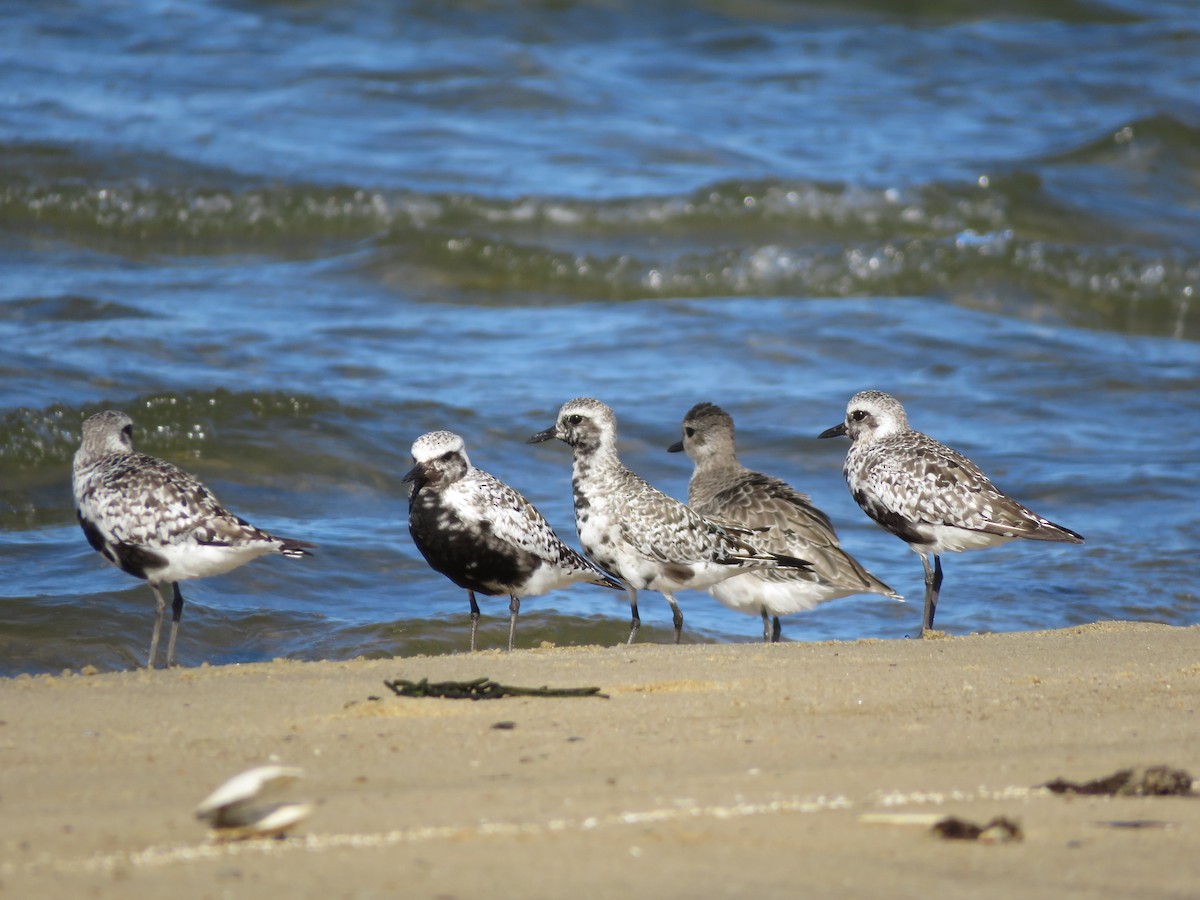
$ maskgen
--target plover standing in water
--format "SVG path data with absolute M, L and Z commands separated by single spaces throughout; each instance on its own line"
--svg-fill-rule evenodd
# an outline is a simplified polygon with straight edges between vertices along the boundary
M 855 501 L 879 525 L 901 538 L 921 557 L 925 574 L 925 599 L 922 634 L 932 630 L 943 574 L 939 556 L 946 551 L 963 551 L 993 546 L 1018 538 L 1083 544 L 1083 536 L 1041 517 L 997 489 L 977 465 L 957 451 L 910 427 L 902 405 L 889 394 L 873 390 L 860 392 L 850 399 L 844 422 L 819 434 L 822 439 L 847 434 L 852 442 L 842 470 Z
M 555 426 L 530 437 L 531 444 L 557 438 L 573 449 L 573 494 L 577 530 L 586 553 L 602 567 L 624 580 L 632 612 L 628 642 L 632 644 L 640 624 L 636 591 L 648 589 L 662 593 L 671 605 L 676 643 L 680 643 L 683 615 L 673 594 L 687 588 L 700 590 L 752 568 L 780 565 L 808 569 L 808 561 L 763 550 L 751 542 L 758 536 L 749 529 L 716 523 L 654 488 L 622 464 L 617 454 L 617 420 L 611 409 L 595 399 L 579 398 L 562 405 Z
M 698 403 L 689 410 L 682 423 L 683 439 L 668 448 L 670 452 L 686 451 L 695 466 L 688 487 L 688 505 L 705 516 L 755 529 L 754 541 L 760 549 L 809 559 L 812 571 L 783 568 L 761 569 L 732 577 L 708 587 L 708 592 L 729 609 L 762 616 L 764 641 L 780 640 L 780 616 L 812 609 L 820 603 L 854 594 L 875 593 L 900 601 L 900 596 L 843 550 L 830 520 L 809 498 L 780 479 L 747 469 L 737 459 L 732 416 L 712 403 Z
M 409 531 L 419 551 L 432 568 L 468 592 L 471 612 L 471 650 L 475 651 L 477 626 L 480 615 L 475 593 L 510 596 L 509 650 L 513 649 L 521 599 L 578 583 L 589 583 L 616 589 L 625 587 L 560 540 L 543 516 L 524 496 L 493 476 L 470 465 L 462 437 L 446 430 L 424 434 L 412 444 L 413 467 L 402 479 L 412 484 L 409 500 Z
M 176 641 L 184 600 L 177 582 L 222 574 L 267 553 L 276 552 L 291 558 L 306 556 L 313 544 L 273 536 L 228 512 L 199 480 L 168 462 L 133 450 L 131 418 L 123 412 L 111 410 L 93 415 L 82 424 L 82 441 L 73 462 L 73 485 L 77 517 L 90 546 L 123 571 L 148 582 L 156 597 L 156 616 L 146 667 L 154 669 L 165 606 L 164 588 L 170 587 L 173 595 L 171 627 L 165 665 L 174 666 Z

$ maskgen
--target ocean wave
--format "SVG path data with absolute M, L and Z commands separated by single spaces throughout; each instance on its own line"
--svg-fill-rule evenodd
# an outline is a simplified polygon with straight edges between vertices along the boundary
M 469 234 L 495 228 L 521 233 L 532 230 L 601 236 L 666 232 L 666 237 L 702 238 L 713 229 L 768 230 L 787 224 L 830 236 L 884 230 L 955 229 L 1003 224 L 993 195 L 957 186 L 935 186 L 928 190 L 882 189 L 800 182 L 720 183 L 685 195 L 593 200 L 549 196 L 501 198 L 470 194 L 381 191 L 363 187 L 296 184 L 249 184 L 236 175 L 222 178 L 211 170 L 149 164 L 141 158 L 99 159 L 77 156 L 66 166 L 61 149 L 0 145 L 0 224 L 15 227 L 32 226 L 68 239 L 137 239 L 152 248 L 186 239 L 260 243 L 267 253 L 278 239 L 355 239 L 376 235 L 400 242 L 411 232 L 434 231 Z M 207 247 L 198 243 L 190 251 L 203 254 Z
M 1012 229 L 985 230 L 966 228 L 954 233 L 846 243 L 770 243 L 661 255 L 570 253 L 485 237 L 455 237 L 424 248 L 420 261 L 440 273 L 437 283 L 477 295 L 479 302 L 499 304 L 526 302 L 529 293 L 542 292 L 584 300 L 633 300 L 651 298 L 788 297 L 949 296 L 969 304 L 988 303 L 999 297 L 1032 298 L 1078 324 L 1195 339 L 1200 335 L 1194 303 L 1200 279 L 1200 257 L 1181 252 L 1124 247 L 1090 247 L 1019 238 Z M 397 262 L 385 250 L 371 265 L 384 269 Z M 402 263 L 409 278 L 414 260 L 407 255 Z
M 353 265 L 372 280 L 403 285 L 426 301 L 448 295 L 484 304 L 526 303 L 539 296 L 570 300 L 626 300 L 665 297 L 777 296 L 793 297 L 944 296 L 984 303 L 1003 296 L 1052 306 L 1072 322 L 1193 338 L 1198 334 L 1192 303 L 1200 278 L 1200 246 L 1149 238 L 1150 224 L 1097 213 L 1098 206 L 1081 195 L 1077 204 L 1046 187 L 1036 170 L 1063 164 L 1087 167 L 1120 143 L 1113 136 L 1055 157 L 967 182 L 884 187 L 778 180 L 722 182 L 686 194 L 598 200 L 551 196 L 500 198 L 467 193 L 427 193 L 297 184 L 215 186 L 220 173 L 161 164 L 148 176 L 119 175 L 121 163 L 26 150 L 26 160 L 48 159 L 44 166 L 10 176 L 0 194 L 0 223 L 49 231 L 68 239 L 110 242 L 124 253 L 326 253 L 338 241 L 354 245 Z M 1158 166 L 1165 156 L 1182 164 L 1196 154 L 1198 131 L 1162 115 L 1121 127 L 1134 141 L 1154 142 Z M 120 307 L 98 308 L 63 298 L 32 299 L 4 314 L 123 315 Z
M 1014 0 L 1000 8 L 987 0 L 951 0 L 900 4 L 890 0 L 827 0 L 823 2 L 796 4 L 782 4 L 802 14 L 811 15 L 813 8 L 830 7 L 844 13 L 850 9 L 859 15 L 873 14 L 887 20 L 957 22 L 970 22 L 995 18 L 999 13 L 1006 19 L 1022 18 L 1079 23 L 1122 24 L 1143 21 L 1136 5 L 1126 11 L 1110 3 L 1081 0 Z M 740 4 L 730 3 L 730 7 L 740 12 L 743 8 Z
M 119 302 L 76 295 L 68 295 L 24 297 L 11 298 L 0 304 L 0 323 L 17 324 L 36 322 L 85 322 L 132 318 L 147 318 L 147 313 Z
M 1058 162 L 1088 162 L 1123 138 L 1170 143 L 1165 153 L 1185 164 L 1195 160 L 1200 133 L 1165 116 L 1121 127 L 1113 136 L 1026 166 L 979 177 L 975 183 L 947 182 L 883 187 L 795 180 L 725 181 L 684 194 L 588 199 L 549 195 L 506 198 L 469 193 L 375 190 L 365 186 L 328 186 L 290 182 L 267 183 L 155 157 L 96 157 L 52 147 L 0 143 L 0 226 L 37 228 L 67 239 L 136 237 L 141 246 L 170 245 L 187 238 L 202 241 L 188 248 L 193 254 L 234 243 L 243 250 L 271 252 L 279 241 L 373 238 L 396 246 L 423 236 L 495 236 L 553 247 L 588 239 L 621 249 L 645 248 L 648 240 L 667 246 L 765 243 L 803 238 L 819 241 L 954 235 L 967 229 L 988 233 L 1040 223 L 1062 239 L 1095 223 L 1088 213 L 1046 193 L 1033 169 Z
M 1057 154 L 1045 158 L 1044 162 L 1052 164 L 1113 164 L 1143 167 L 1149 163 L 1151 155 L 1156 164 L 1166 162 L 1194 169 L 1200 164 L 1200 127 L 1191 125 L 1169 114 L 1158 114 L 1117 124 L 1103 134 Z
M 135 447 L 154 456 L 196 450 L 211 440 L 214 430 L 237 426 L 249 419 L 267 419 L 277 424 L 284 419 L 308 419 L 320 412 L 338 408 L 336 401 L 301 394 L 280 392 L 236 392 L 220 389 L 211 391 L 156 393 L 137 398 L 121 406 L 135 421 Z M 82 407 L 54 404 L 39 409 L 19 408 L 0 415 L 0 465 L 7 471 L 69 466 L 79 443 L 80 426 L 87 417 L 113 405 L 105 404 Z

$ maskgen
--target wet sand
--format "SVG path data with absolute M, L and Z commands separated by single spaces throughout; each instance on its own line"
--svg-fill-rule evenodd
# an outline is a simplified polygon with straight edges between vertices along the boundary
M 1036 787 L 1056 777 L 1088 780 L 1124 767 L 1163 764 L 1200 772 L 1200 629 L 1104 622 L 1065 631 L 911 640 L 780 644 L 555 648 L 370 661 L 271 664 L 12 679 L 0 683 L 0 895 L 11 897 L 742 897 L 1193 897 L 1200 893 L 1200 801 L 1183 798 L 1063 797 Z M 191 811 L 219 782 L 240 771 L 269 761 L 298 766 L 306 773 L 284 796 L 316 803 L 314 814 L 284 839 L 215 843 Z M 521 697 L 482 702 L 394 697 L 384 679 L 467 680 L 482 677 L 525 687 L 602 687 L 609 699 Z M 930 833 L 930 822 L 948 814 L 983 823 L 1001 814 L 1021 823 L 1023 841 L 999 844 L 941 840 Z

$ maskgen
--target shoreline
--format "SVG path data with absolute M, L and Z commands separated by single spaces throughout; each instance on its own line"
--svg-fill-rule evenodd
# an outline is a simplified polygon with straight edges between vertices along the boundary
M 1200 628 L 1109 622 L 1061 630 L 888 641 L 550 648 L 342 662 L 290 662 L 63 676 L 16 676 L 0 684 L 0 896 L 160 896 L 164 892 L 250 896 L 560 897 L 566 895 L 924 897 L 951 893 L 981 897 L 1190 896 L 1200 882 L 1200 803 L 1181 797 L 1062 797 L 1037 787 L 1058 777 L 1082 782 L 1130 766 L 1170 765 L 1200 775 Z M 284 797 L 314 802 L 315 812 L 283 839 L 214 844 L 191 811 L 220 782 L 247 768 L 274 762 L 305 770 Z M 482 677 L 525 687 L 600 687 L 609 697 L 519 697 L 479 701 L 396 697 L 384 679 L 469 680 Z M 994 845 L 937 839 L 928 828 L 942 814 L 984 823 L 1000 814 L 1021 822 L 1023 841 Z

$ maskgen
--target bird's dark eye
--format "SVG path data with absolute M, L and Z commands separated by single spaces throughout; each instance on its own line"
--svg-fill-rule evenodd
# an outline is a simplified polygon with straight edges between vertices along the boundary
M 850 416 L 854 421 L 859 422 L 867 417 L 867 412 L 863 410 L 855 410 L 851 412 Z
M 451 461 L 455 455 L 454 451 L 447 451 L 441 455 L 440 459 L 444 461 Z
M 583 419 L 582 415 L 578 414 L 573 414 L 567 417 L 567 422 L 572 425 L 577 425 L 581 423 Z
M 685 435 L 689 438 L 695 436 L 695 429 L 691 427 L 686 427 L 684 430 Z
M 131 424 L 125 426 L 121 429 L 121 433 L 127 438 L 131 439 L 133 429 Z

